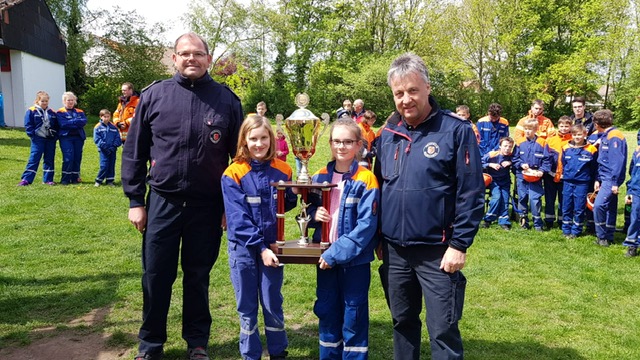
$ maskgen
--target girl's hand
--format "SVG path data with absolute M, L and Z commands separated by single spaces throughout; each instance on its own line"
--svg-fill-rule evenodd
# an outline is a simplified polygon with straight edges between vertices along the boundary
M 320 222 L 329 222 L 331 218 L 331 217 L 328 211 L 323 207 L 319 207 L 316 212 L 315 217 L 315 221 Z
M 319 259 L 319 265 L 320 269 L 324 270 L 325 269 L 331 269 L 331 265 L 330 267 L 327 262 L 321 257 Z
M 274 267 L 278 267 L 279 265 L 279 260 L 275 254 L 271 249 L 267 248 L 267 249 L 263 250 L 261 254 L 262 261 L 265 266 Z

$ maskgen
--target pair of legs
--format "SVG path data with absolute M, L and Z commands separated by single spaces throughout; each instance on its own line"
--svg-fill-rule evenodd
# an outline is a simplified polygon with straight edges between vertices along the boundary
M 484 219 L 485 222 L 492 222 L 498 220 L 498 225 L 503 225 L 510 226 L 508 209 L 509 203 L 509 184 L 504 185 L 493 182 L 490 185 L 491 198 L 489 202 L 489 207 Z
M 439 268 L 444 254 L 447 249 L 447 245 L 423 245 L 404 247 L 383 241 L 384 263 L 388 265 L 386 272 L 389 303 L 393 321 L 394 360 L 420 360 L 421 330 L 422 323 L 420 316 L 423 300 L 426 307 L 426 320 L 430 341 L 432 359 L 463 359 L 463 346 L 458 324 L 462 314 L 466 284 L 466 279 L 460 270 L 450 275 Z
M 31 149 L 30 154 L 25 171 L 22 175 L 22 180 L 26 181 L 30 184 L 34 182 L 41 158 L 43 160 L 43 183 L 50 183 L 54 181 L 55 155 L 56 139 L 47 139 L 34 135 L 31 139 Z
M 568 235 L 581 236 L 585 218 L 586 204 L 585 204 L 589 186 L 588 182 L 576 182 L 564 181 L 563 190 L 563 217 L 562 230 L 564 235 Z
M 218 256 L 222 232 L 220 225 L 222 214 L 222 198 L 209 206 L 190 207 L 188 203 L 170 201 L 151 190 L 147 203 L 148 221 L 143 237 L 142 251 L 143 269 L 142 283 L 143 291 L 143 322 L 139 332 L 139 349 L 141 353 L 156 354 L 162 352 L 167 338 L 166 326 L 169 307 L 171 299 L 172 286 L 177 276 L 178 259 L 180 254 L 183 278 L 182 336 L 190 348 L 207 347 L 212 319 L 209 310 L 209 273 Z
M 557 222 L 559 227 L 562 226 L 563 208 L 563 185 L 562 181 L 558 182 L 554 182 L 554 177 L 546 173 L 543 176 L 545 204 L 545 223 L 550 230 L 555 222 Z M 556 198 L 557 200 L 557 208 L 556 205 Z
M 523 217 L 526 219 L 525 223 L 528 228 L 529 222 L 527 214 L 527 210 L 530 209 L 532 215 L 534 228 L 540 229 L 545 225 L 541 217 L 542 202 L 541 199 L 543 195 L 543 189 L 541 180 L 534 182 L 527 182 L 520 178 L 517 179 L 518 199 L 518 207 Z
M 320 359 L 324 360 L 333 359 L 337 360 L 342 359 L 368 359 L 368 345 L 369 311 L 368 295 L 371 276 L 370 263 L 346 267 L 338 265 L 330 269 L 316 269 L 317 283 L 316 291 L 317 299 L 314 306 L 314 312 L 319 319 L 319 337 Z
M 240 339 L 239 348 L 243 360 L 261 360 L 262 348 L 258 326 L 258 303 L 262 306 L 268 350 L 271 357 L 284 355 L 288 346 L 288 341 L 285 329 L 283 309 L 283 298 L 281 291 L 283 280 L 284 266 L 272 267 L 265 266 L 259 253 L 260 249 L 256 247 L 249 249 L 231 240 L 228 249 L 231 281 L 234 287 L 238 313 L 240 320 Z
M 107 154 L 101 150 L 97 150 L 99 151 L 100 166 L 99 171 L 95 180 L 96 183 L 103 183 L 105 180 L 107 184 L 113 183 L 115 179 L 115 166 L 116 162 L 117 150 Z
M 618 199 L 618 195 L 612 193 L 612 188 L 615 184 L 610 181 L 603 181 L 600 188 L 594 204 L 594 211 L 593 209 L 596 235 L 598 239 L 606 240 L 610 243 L 613 242 L 616 223 Z
M 63 158 L 61 184 L 73 184 L 79 182 L 80 171 L 84 141 L 80 136 L 72 136 L 68 137 L 60 137 L 60 146 Z

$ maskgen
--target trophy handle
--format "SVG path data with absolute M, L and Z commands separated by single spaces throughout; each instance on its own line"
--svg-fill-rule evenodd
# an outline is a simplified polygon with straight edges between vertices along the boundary
M 326 132 L 328 125 L 330 121 L 330 116 L 326 113 L 322 113 L 321 115 L 322 123 L 324 124 L 323 128 L 320 133 L 318 137 L 318 138 L 323 136 L 322 135 Z

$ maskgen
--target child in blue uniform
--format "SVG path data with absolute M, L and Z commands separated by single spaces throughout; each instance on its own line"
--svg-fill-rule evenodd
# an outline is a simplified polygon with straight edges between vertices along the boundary
M 640 196 L 640 141 L 639 144 L 634 152 L 629 167 L 630 180 L 627 183 L 627 198 L 631 206 L 629 226 L 628 225 L 627 235 L 623 243 L 627 248 L 625 256 L 630 257 L 634 257 L 638 255 L 638 248 L 640 245 L 640 202 L 638 196 Z M 638 136 L 640 137 L 640 131 Z
M 86 136 L 84 129 L 87 119 L 84 111 L 76 107 L 77 103 L 77 97 L 71 92 L 65 92 L 62 97 L 64 106 L 57 111 L 58 120 L 60 125 L 59 137 L 60 141 L 60 147 L 63 157 L 62 174 L 60 183 L 64 185 L 81 183 L 80 175 L 83 147 Z
M 586 142 L 587 129 L 583 124 L 578 124 L 573 126 L 571 130 L 572 136 L 572 140 L 562 148 L 558 170 L 563 182 L 563 201 L 562 208 L 563 214 L 562 231 L 564 236 L 570 240 L 581 235 L 583 228 L 585 217 L 585 200 L 589 191 L 590 185 L 594 179 L 597 168 L 597 150 L 595 146 Z
M 39 91 L 36 95 L 35 103 L 26 112 L 24 120 L 25 130 L 31 141 L 31 150 L 29 159 L 25 170 L 18 186 L 25 186 L 30 185 L 34 181 L 40 161 L 43 157 L 43 183 L 49 185 L 54 185 L 54 174 L 55 150 L 57 138 L 57 131 L 59 127 L 56 114 L 52 109 L 48 108 L 49 100 L 49 95 L 43 91 Z
M 99 114 L 100 118 L 100 122 L 94 127 L 93 138 L 99 152 L 100 162 L 100 168 L 97 176 L 95 180 L 95 186 L 99 187 L 105 180 L 107 185 L 114 186 L 116 156 L 118 147 L 122 145 L 120 134 L 118 129 L 111 121 L 111 115 L 110 111 L 106 109 L 102 109 Z
M 292 171 L 289 165 L 276 158 L 276 142 L 272 129 L 267 119 L 257 114 L 251 114 L 245 119 L 240 129 L 236 155 L 232 163 L 225 171 L 221 180 L 228 230 L 228 248 L 231 280 L 234 287 L 240 323 L 240 339 L 239 346 L 242 359 L 257 360 L 261 358 L 262 348 L 258 327 L 258 303 L 262 305 L 268 351 L 271 359 L 285 359 L 288 342 L 284 324 L 282 287 L 283 281 L 283 269 L 277 257 L 277 230 L 276 221 L 277 205 L 276 190 L 270 182 L 291 181 Z M 296 206 L 296 196 L 289 188 L 286 193 L 285 209 L 290 210 Z
M 374 174 L 358 163 L 357 155 L 363 143 L 360 128 L 353 120 L 341 118 L 336 121 L 331 129 L 330 144 L 333 160 L 313 176 L 313 182 L 321 183 L 325 181 L 339 185 L 330 192 L 330 209 L 322 207 L 319 191 L 310 192 L 308 213 L 314 221 L 311 225 L 319 228 L 314 232 L 314 241 L 320 241 L 320 223 L 329 223 L 329 241 L 331 245 L 320 257 L 317 272 L 316 302 L 313 310 L 319 319 L 320 359 L 368 359 L 368 337 L 369 321 L 368 294 L 371 276 L 370 267 L 377 241 L 375 237 L 378 215 L 379 187 Z
M 529 223 L 527 211 L 530 206 L 533 221 L 534 229 L 542 232 L 544 224 L 541 214 L 543 190 L 541 177 L 543 173 L 550 170 L 548 158 L 548 154 L 545 150 L 545 140 L 537 136 L 536 132 L 538 128 L 538 121 L 535 119 L 527 119 L 524 124 L 525 141 L 516 146 L 513 159 L 516 175 L 518 194 L 518 206 L 521 213 L 519 221 L 522 228 L 529 229 Z M 532 182 L 528 182 L 524 180 L 523 173 L 527 169 L 540 176 L 539 180 Z
M 483 167 L 492 178 L 492 182 L 489 186 L 491 193 L 491 197 L 488 210 L 484 217 L 484 227 L 488 228 L 494 220 L 498 219 L 498 225 L 505 230 L 510 230 L 511 226 L 509 219 L 508 209 L 509 203 L 509 193 L 511 182 L 512 155 L 514 144 L 514 140 L 509 137 L 503 137 L 499 142 L 499 150 L 489 152 L 482 157 L 482 163 Z

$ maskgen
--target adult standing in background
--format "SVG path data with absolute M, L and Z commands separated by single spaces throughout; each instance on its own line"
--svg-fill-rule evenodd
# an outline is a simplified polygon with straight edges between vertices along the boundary
M 426 304 L 427 323 L 433 359 L 463 359 L 463 348 L 458 322 L 462 315 L 466 280 L 461 271 L 466 261 L 466 252 L 473 241 L 483 215 L 484 205 L 484 187 L 480 155 L 473 130 L 464 120 L 440 108 L 432 96 L 428 72 L 422 59 L 414 54 L 405 54 L 394 60 L 388 73 L 388 82 L 393 94 L 397 112 L 390 117 L 378 140 L 377 163 L 374 169 L 381 185 L 381 215 L 380 228 L 383 260 L 386 267 L 386 287 L 393 323 L 394 356 L 395 360 L 420 359 L 422 300 Z M 425 203 L 437 210 L 426 216 L 424 210 Z
M 527 119 L 534 118 L 538 120 L 538 129 L 535 136 L 546 139 L 556 134 L 556 130 L 551 120 L 543 115 L 545 103 L 541 100 L 537 99 L 532 102 L 532 104 L 527 116 L 520 119 L 515 128 L 514 135 L 515 144 L 518 145 L 527 139 L 524 134 L 524 125 Z
M 595 130 L 593 119 L 593 113 L 586 111 L 586 101 L 584 97 L 577 97 L 572 100 L 572 109 L 573 113 L 570 117 L 574 124 L 581 124 L 586 127 L 587 132 L 587 136 L 591 135 Z
M 65 92 L 62 97 L 62 101 L 64 106 L 57 111 L 57 116 L 60 128 L 59 135 L 60 146 L 63 158 L 61 184 L 64 185 L 81 183 L 80 174 L 84 142 L 86 138 L 84 127 L 87 123 L 87 118 L 83 110 L 76 108 L 77 102 L 77 98 L 73 92 Z
M 352 117 L 353 115 L 353 110 L 351 101 L 349 99 L 345 99 L 343 102 L 343 106 L 337 110 L 336 111 L 336 118 L 338 119 L 344 116 Z
M 130 200 L 129 220 L 143 235 L 142 249 L 143 259 L 143 321 L 139 333 L 139 353 L 134 359 L 156 360 L 162 358 L 163 346 L 167 339 L 166 326 L 172 288 L 177 275 L 177 264 L 180 255 L 183 274 L 182 337 L 187 343 L 189 358 L 193 360 L 208 359 L 207 350 L 212 320 L 209 308 L 209 274 L 218 256 L 222 233 L 223 201 L 220 183 L 222 174 L 235 154 L 239 130 L 243 117 L 240 100 L 230 89 L 214 81 L 208 73 L 212 60 L 207 43 L 196 33 L 185 33 L 176 40 L 172 57 L 177 73 L 170 79 L 157 82 L 143 89 L 122 155 L 122 181 L 125 194 Z
M 491 103 L 488 108 L 487 116 L 483 117 L 478 120 L 476 125 L 480 136 L 480 140 L 479 144 L 481 157 L 492 151 L 500 150 L 500 140 L 505 137 L 509 137 L 509 121 L 501 116 L 502 112 L 502 106 L 497 103 Z
M 361 123 L 364 117 L 365 111 L 364 107 L 364 103 L 362 99 L 356 99 L 353 104 L 354 111 L 352 117 L 357 124 Z
M 122 83 L 121 90 L 122 96 L 119 97 L 119 102 L 117 108 L 113 114 L 113 122 L 119 130 L 122 143 L 126 142 L 128 131 L 134 116 L 135 109 L 139 101 L 139 95 L 134 90 L 133 84 L 129 82 Z

